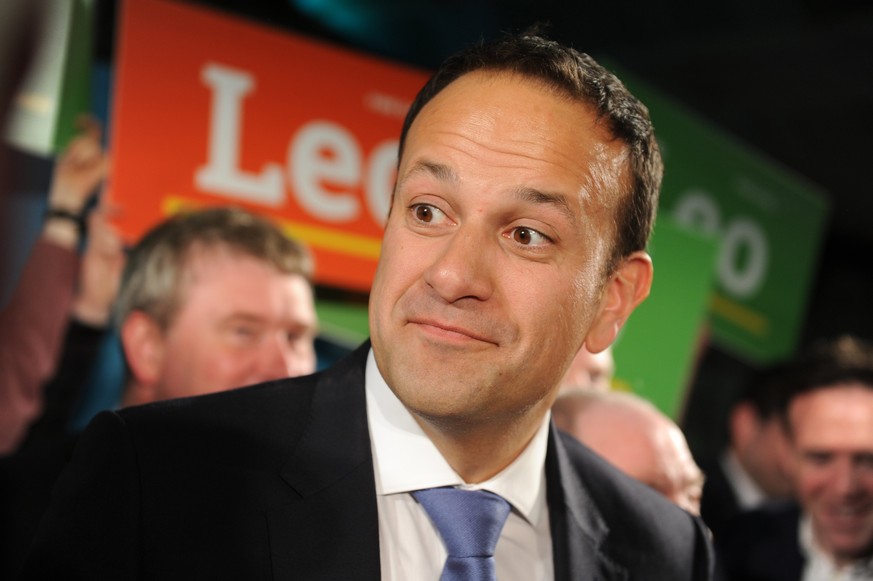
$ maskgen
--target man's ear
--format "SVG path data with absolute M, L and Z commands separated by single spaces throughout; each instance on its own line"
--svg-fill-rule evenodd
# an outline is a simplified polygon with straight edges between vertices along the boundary
M 139 393 L 135 399 L 141 402 L 151 401 L 150 394 L 153 390 L 160 377 L 165 355 L 165 349 L 163 331 L 155 319 L 142 311 L 132 311 L 125 320 L 120 329 L 121 340 L 127 362 L 130 368 L 133 383 L 136 388 L 148 393 Z
M 612 344 L 622 326 L 631 313 L 649 294 L 653 276 L 652 260 L 646 252 L 638 251 L 625 258 L 606 283 L 598 313 L 590 328 L 584 343 L 592 353 L 600 352 Z

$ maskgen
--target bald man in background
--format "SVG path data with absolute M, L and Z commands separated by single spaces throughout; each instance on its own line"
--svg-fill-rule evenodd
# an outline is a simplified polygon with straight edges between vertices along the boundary
M 649 402 L 631 393 L 577 390 L 559 395 L 551 410 L 556 426 L 572 435 L 625 473 L 650 486 L 687 511 L 699 516 L 701 494 L 704 475 L 694 461 L 684 436 L 676 424 Z
M 590 352 L 584 344 L 572 361 L 561 382 L 560 387 L 561 393 L 582 389 L 604 392 L 611 390 L 611 383 L 615 370 L 615 365 L 611 346 L 596 353 Z

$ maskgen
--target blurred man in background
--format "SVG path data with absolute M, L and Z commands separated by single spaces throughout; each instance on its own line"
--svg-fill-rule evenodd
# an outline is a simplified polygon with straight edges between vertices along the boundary
M 176 215 L 150 230 L 129 253 L 115 306 L 115 319 L 129 371 L 120 404 L 131 405 L 235 388 L 254 383 L 311 373 L 316 365 L 314 338 L 318 328 L 311 282 L 313 262 L 306 248 L 283 234 L 276 225 L 244 210 L 225 208 L 214 208 Z M 22 449 L 0 461 L 0 573 L 10 573 L 18 567 L 49 501 L 51 488 L 71 454 L 79 434 L 56 429 L 32 431 Z M 106 296 L 97 292 L 99 300 L 82 302 L 82 314 L 91 314 L 91 322 L 105 324 Z M 88 372 L 74 361 L 67 361 L 66 390 L 76 390 L 75 379 L 83 381 Z M 72 410 L 52 407 L 53 423 L 64 425 Z M 93 232 L 96 248 L 101 248 L 100 230 Z M 97 386 L 117 393 L 116 386 Z M 87 366 L 94 361 L 79 362 Z
M 695 515 L 699 514 L 704 475 L 693 460 L 685 438 L 678 426 L 649 402 L 633 394 L 621 392 L 599 392 L 588 390 L 578 390 L 574 392 L 561 394 L 554 403 L 552 411 L 556 426 L 572 435 L 625 473 L 650 486 L 681 507 Z
M 78 279 L 90 275 L 89 263 L 85 263 L 80 274 L 79 246 L 82 242 L 88 204 L 106 174 L 107 163 L 100 144 L 101 128 L 92 119 L 82 119 L 82 133 L 72 141 L 55 165 L 42 229 L 26 263 L 9 303 L 0 310 L 0 456 L 14 452 L 24 436 L 28 427 L 40 414 L 43 408 L 43 388 L 54 372 L 70 315 L 91 321 L 95 315 L 93 306 L 86 296 L 77 292 L 77 286 L 87 286 L 87 281 Z M 92 250 L 108 246 L 114 247 L 116 256 L 121 256 L 120 244 L 106 222 L 104 213 L 98 213 L 94 227 L 96 237 L 101 237 L 98 245 L 89 244 Z
M 728 413 L 728 445 L 715 463 L 703 465 L 706 476 L 701 509 L 702 517 L 716 537 L 730 520 L 739 514 L 762 507 L 767 504 L 784 502 L 793 498 L 793 485 L 790 472 L 788 443 L 780 413 L 780 407 L 790 387 L 781 380 L 781 366 L 775 366 L 765 370 L 741 392 Z
M 784 381 L 792 387 L 781 407 L 788 432 L 798 505 L 762 509 L 737 517 L 716 540 L 729 578 L 733 581 L 812 581 L 825 580 L 856 581 L 873 579 L 873 345 L 848 335 L 835 340 L 819 342 L 804 352 L 785 372 Z
M 317 327 L 311 278 L 314 266 L 307 250 L 266 220 L 239 209 L 215 208 L 174 216 L 145 235 L 130 253 L 117 300 L 115 316 L 130 374 L 123 401 L 127 405 L 224 390 L 270 380 L 313 373 L 316 365 L 314 343 Z

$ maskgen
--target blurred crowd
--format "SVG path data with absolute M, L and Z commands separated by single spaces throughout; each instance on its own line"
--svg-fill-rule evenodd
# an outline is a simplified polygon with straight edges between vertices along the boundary
M 10 575 L 20 563 L 50 498 L 52 486 L 72 453 L 82 421 L 83 403 L 96 399 L 125 406 L 228 389 L 315 371 L 317 328 L 312 281 L 314 265 L 308 250 L 267 220 L 240 209 L 214 208 L 179 214 L 154 227 L 128 250 L 111 224 L 113 209 L 99 194 L 108 168 L 98 123 L 83 118 L 80 133 L 56 162 L 43 225 L 9 302 L 0 311 L 0 571 Z M 873 345 L 847 336 L 820 342 L 793 360 L 765 370 L 756 381 L 744 387 L 725 415 L 730 441 L 719 457 L 698 467 L 679 425 L 642 397 L 610 388 L 616 365 L 609 349 L 595 354 L 582 349 L 569 367 L 552 410 L 554 422 L 622 470 L 703 519 L 712 532 L 718 554 L 718 575 L 730 581 L 800 579 L 805 566 L 822 574 L 802 579 L 869 579 L 873 573 Z M 121 376 L 95 374 L 106 340 L 119 342 L 125 370 Z
M 315 339 L 318 332 L 313 283 L 314 263 L 309 250 L 269 220 L 238 208 L 220 207 L 184 212 L 157 224 L 128 249 L 111 223 L 115 209 L 100 194 L 109 166 L 98 122 L 83 118 L 79 134 L 56 160 L 41 231 L 7 303 L 0 308 L 0 578 L 9 578 L 21 564 L 50 499 L 52 487 L 72 455 L 89 401 L 106 401 L 108 409 L 191 396 L 311 373 L 316 369 Z M 719 457 L 697 463 L 679 425 L 643 398 L 610 387 L 616 366 L 609 349 L 593 354 L 582 347 L 566 374 L 551 413 L 554 423 L 618 468 L 702 519 L 714 539 L 718 578 L 728 581 L 850 581 L 873 578 L 873 346 L 859 337 L 843 336 L 814 343 L 791 360 L 765 370 L 757 380 L 737 390 L 740 395 L 724 413 L 730 439 Z M 124 371 L 118 376 L 98 374 L 108 340 L 120 346 Z
M 81 421 L 74 421 L 94 392 L 117 407 L 199 394 L 314 372 L 316 359 L 314 341 L 317 331 L 312 280 L 314 265 L 308 250 L 269 221 L 240 209 L 218 207 L 175 215 L 147 232 L 133 247 L 126 249 L 111 223 L 113 208 L 101 198 L 100 189 L 108 168 L 98 123 L 84 118 L 78 136 L 56 162 L 42 228 L 10 300 L 0 311 L 0 571 L 10 575 L 20 563 L 49 500 L 53 485 L 73 451 Z M 701 516 L 712 533 L 718 555 L 718 575 L 725 580 L 868 579 L 873 575 L 873 345 L 852 336 L 820 341 L 794 359 L 764 370 L 756 380 L 743 388 L 725 415 L 730 441 L 718 457 L 698 467 L 679 425 L 643 398 L 610 388 L 616 365 L 610 349 L 594 354 L 583 348 L 569 367 L 552 410 L 554 422 L 627 474 L 647 484 L 689 512 Z M 110 338 L 120 343 L 125 372 L 114 381 L 93 372 L 101 363 L 101 347 Z
M 312 286 L 313 260 L 306 247 L 285 235 L 276 224 L 241 209 L 219 207 L 175 215 L 147 232 L 132 248 L 126 249 L 110 221 L 113 210 L 99 194 L 108 166 L 97 122 L 84 118 L 81 133 L 57 160 L 40 236 L 31 251 L 11 299 L 0 312 L 0 577 L 6 577 L 19 566 L 48 502 L 53 485 L 73 451 L 82 422 L 76 420 L 86 402 L 96 399 L 113 408 L 224 390 L 270 380 L 313 373 L 317 364 L 314 343 L 318 327 Z M 125 369 L 120 375 L 98 374 L 103 344 L 111 340 L 119 341 Z

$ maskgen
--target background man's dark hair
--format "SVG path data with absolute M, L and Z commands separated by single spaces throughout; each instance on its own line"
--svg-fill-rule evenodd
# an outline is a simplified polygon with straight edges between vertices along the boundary
M 790 424 L 788 420 L 788 409 L 793 399 L 802 394 L 821 389 L 830 388 L 851 383 L 856 383 L 873 390 L 873 344 L 854 336 L 844 335 L 833 339 L 823 339 L 813 343 L 801 352 L 786 369 L 780 380 L 791 387 L 785 392 L 780 406 L 783 420 L 790 433 Z
M 750 405 L 760 420 L 767 421 L 780 416 L 783 404 L 788 398 L 787 394 L 791 387 L 784 379 L 789 365 L 783 361 L 763 368 L 753 375 L 751 379 L 737 395 L 732 405 L 735 406 L 745 403 Z
M 661 156 L 647 108 L 628 91 L 619 79 L 587 55 L 541 36 L 536 29 L 517 35 L 507 35 L 493 42 L 476 44 L 448 58 L 420 91 L 408 111 L 400 137 L 400 157 L 403 152 L 407 134 L 413 122 L 424 106 L 448 85 L 465 74 L 476 71 L 510 72 L 540 81 L 553 90 L 592 107 L 613 136 L 627 144 L 630 151 L 630 192 L 620 200 L 615 216 L 616 244 L 607 269 L 610 273 L 621 259 L 635 251 L 645 249 L 654 222 L 663 171 Z

